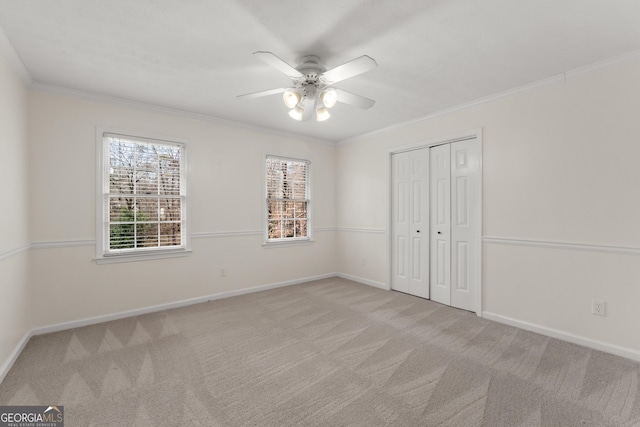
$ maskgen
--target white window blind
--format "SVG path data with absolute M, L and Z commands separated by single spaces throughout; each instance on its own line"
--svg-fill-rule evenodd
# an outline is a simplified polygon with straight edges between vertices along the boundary
M 309 240 L 310 217 L 309 212 L 310 199 L 309 178 L 309 161 L 267 156 L 266 161 L 266 192 L 267 214 L 267 241 L 277 241 L 301 239 Z
M 108 133 L 103 134 L 103 195 L 104 255 L 115 255 L 136 252 L 185 248 L 186 218 L 186 184 L 184 144 Z

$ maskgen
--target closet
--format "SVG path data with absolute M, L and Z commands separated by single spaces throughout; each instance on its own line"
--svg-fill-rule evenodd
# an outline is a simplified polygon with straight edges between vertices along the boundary
M 481 264 L 481 147 L 477 138 L 470 138 L 391 154 L 391 285 L 392 289 L 436 301 L 448 305 L 476 312 Z

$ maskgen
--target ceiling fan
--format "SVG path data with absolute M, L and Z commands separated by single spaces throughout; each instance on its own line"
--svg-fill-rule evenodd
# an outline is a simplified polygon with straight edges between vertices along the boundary
M 283 99 L 286 106 L 291 109 L 289 115 L 294 119 L 300 121 L 310 119 L 315 111 L 317 121 L 324 121 L 330 117 L 328 110 L 339 102 L 365 109 L 372 107 L 376 101 L 333 87 L 336 83 L 371 70 L 377 67 L 376 61 L 368 56 L 364 55 L 329 70 L 320 64 L 320 58 L 314 55 L 303 56 L 300 65 L 294 68 L 271 52 L 259 51 L 252 53 L 258 58 L 292 78 L 293 86 L 286 88 L 280 88 L 238 95 L 238 98 L 254 98 L 283 93 Z

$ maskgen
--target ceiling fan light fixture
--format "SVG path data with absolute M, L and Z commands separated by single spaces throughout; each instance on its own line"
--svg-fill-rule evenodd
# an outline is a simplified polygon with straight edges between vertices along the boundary
M 292 86 L 238 95 L 239 98 L 255 98 L 277 94 L 282 94 L 284 104 L 290 109 L 289 116 L 298 121 L 305 121 L 310 120 L 315 110 L 317 122 L 328 120 L 331 115 L 327 110 L 335 106 L 336 101 L 364 109 L 368 109 L 374 105 L 375 101 L 343 90 L 334 88 L 334 84 L 371 70 L 377 66 L 376 61 L 367 55 L 363 55 L 343 64 L 328 70 L 320 64 L 320 58 L 314 55 L 308 55 L 304 56 L 297 67 L 293 67 L 271 52 L 265 51 L 258 51 L 253 54 L 261 60 L 291 78 Z
M 304 108 L 303 108 L 298 105 L 297 105 L 289 112 L 289 116 L 294 119 L 301 122 L 304 111 Z
M 325 108 L 331 108 L 336 105 L 337 99 L 337 92 L 333 89 L 325 89 L 327 90 L 322 91 L 320 95 L 320 99 L 322 103 Z
M 285 105 L 289 108 L 293 108 L 299 103 L 301 99 L 301 94 L 293 90 L 288 90 L 283 93 L 283 98 Z
M 318 122 L 324 121 L 328 119 L 331 115 L 325 107 L 321 107 L 316 110 L 316 118 Z

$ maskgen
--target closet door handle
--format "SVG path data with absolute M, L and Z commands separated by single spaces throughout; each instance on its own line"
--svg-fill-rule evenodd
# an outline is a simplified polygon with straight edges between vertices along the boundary
M 442 234 L 442 232 L 440 231 L 438 231 L 437 234 Z

